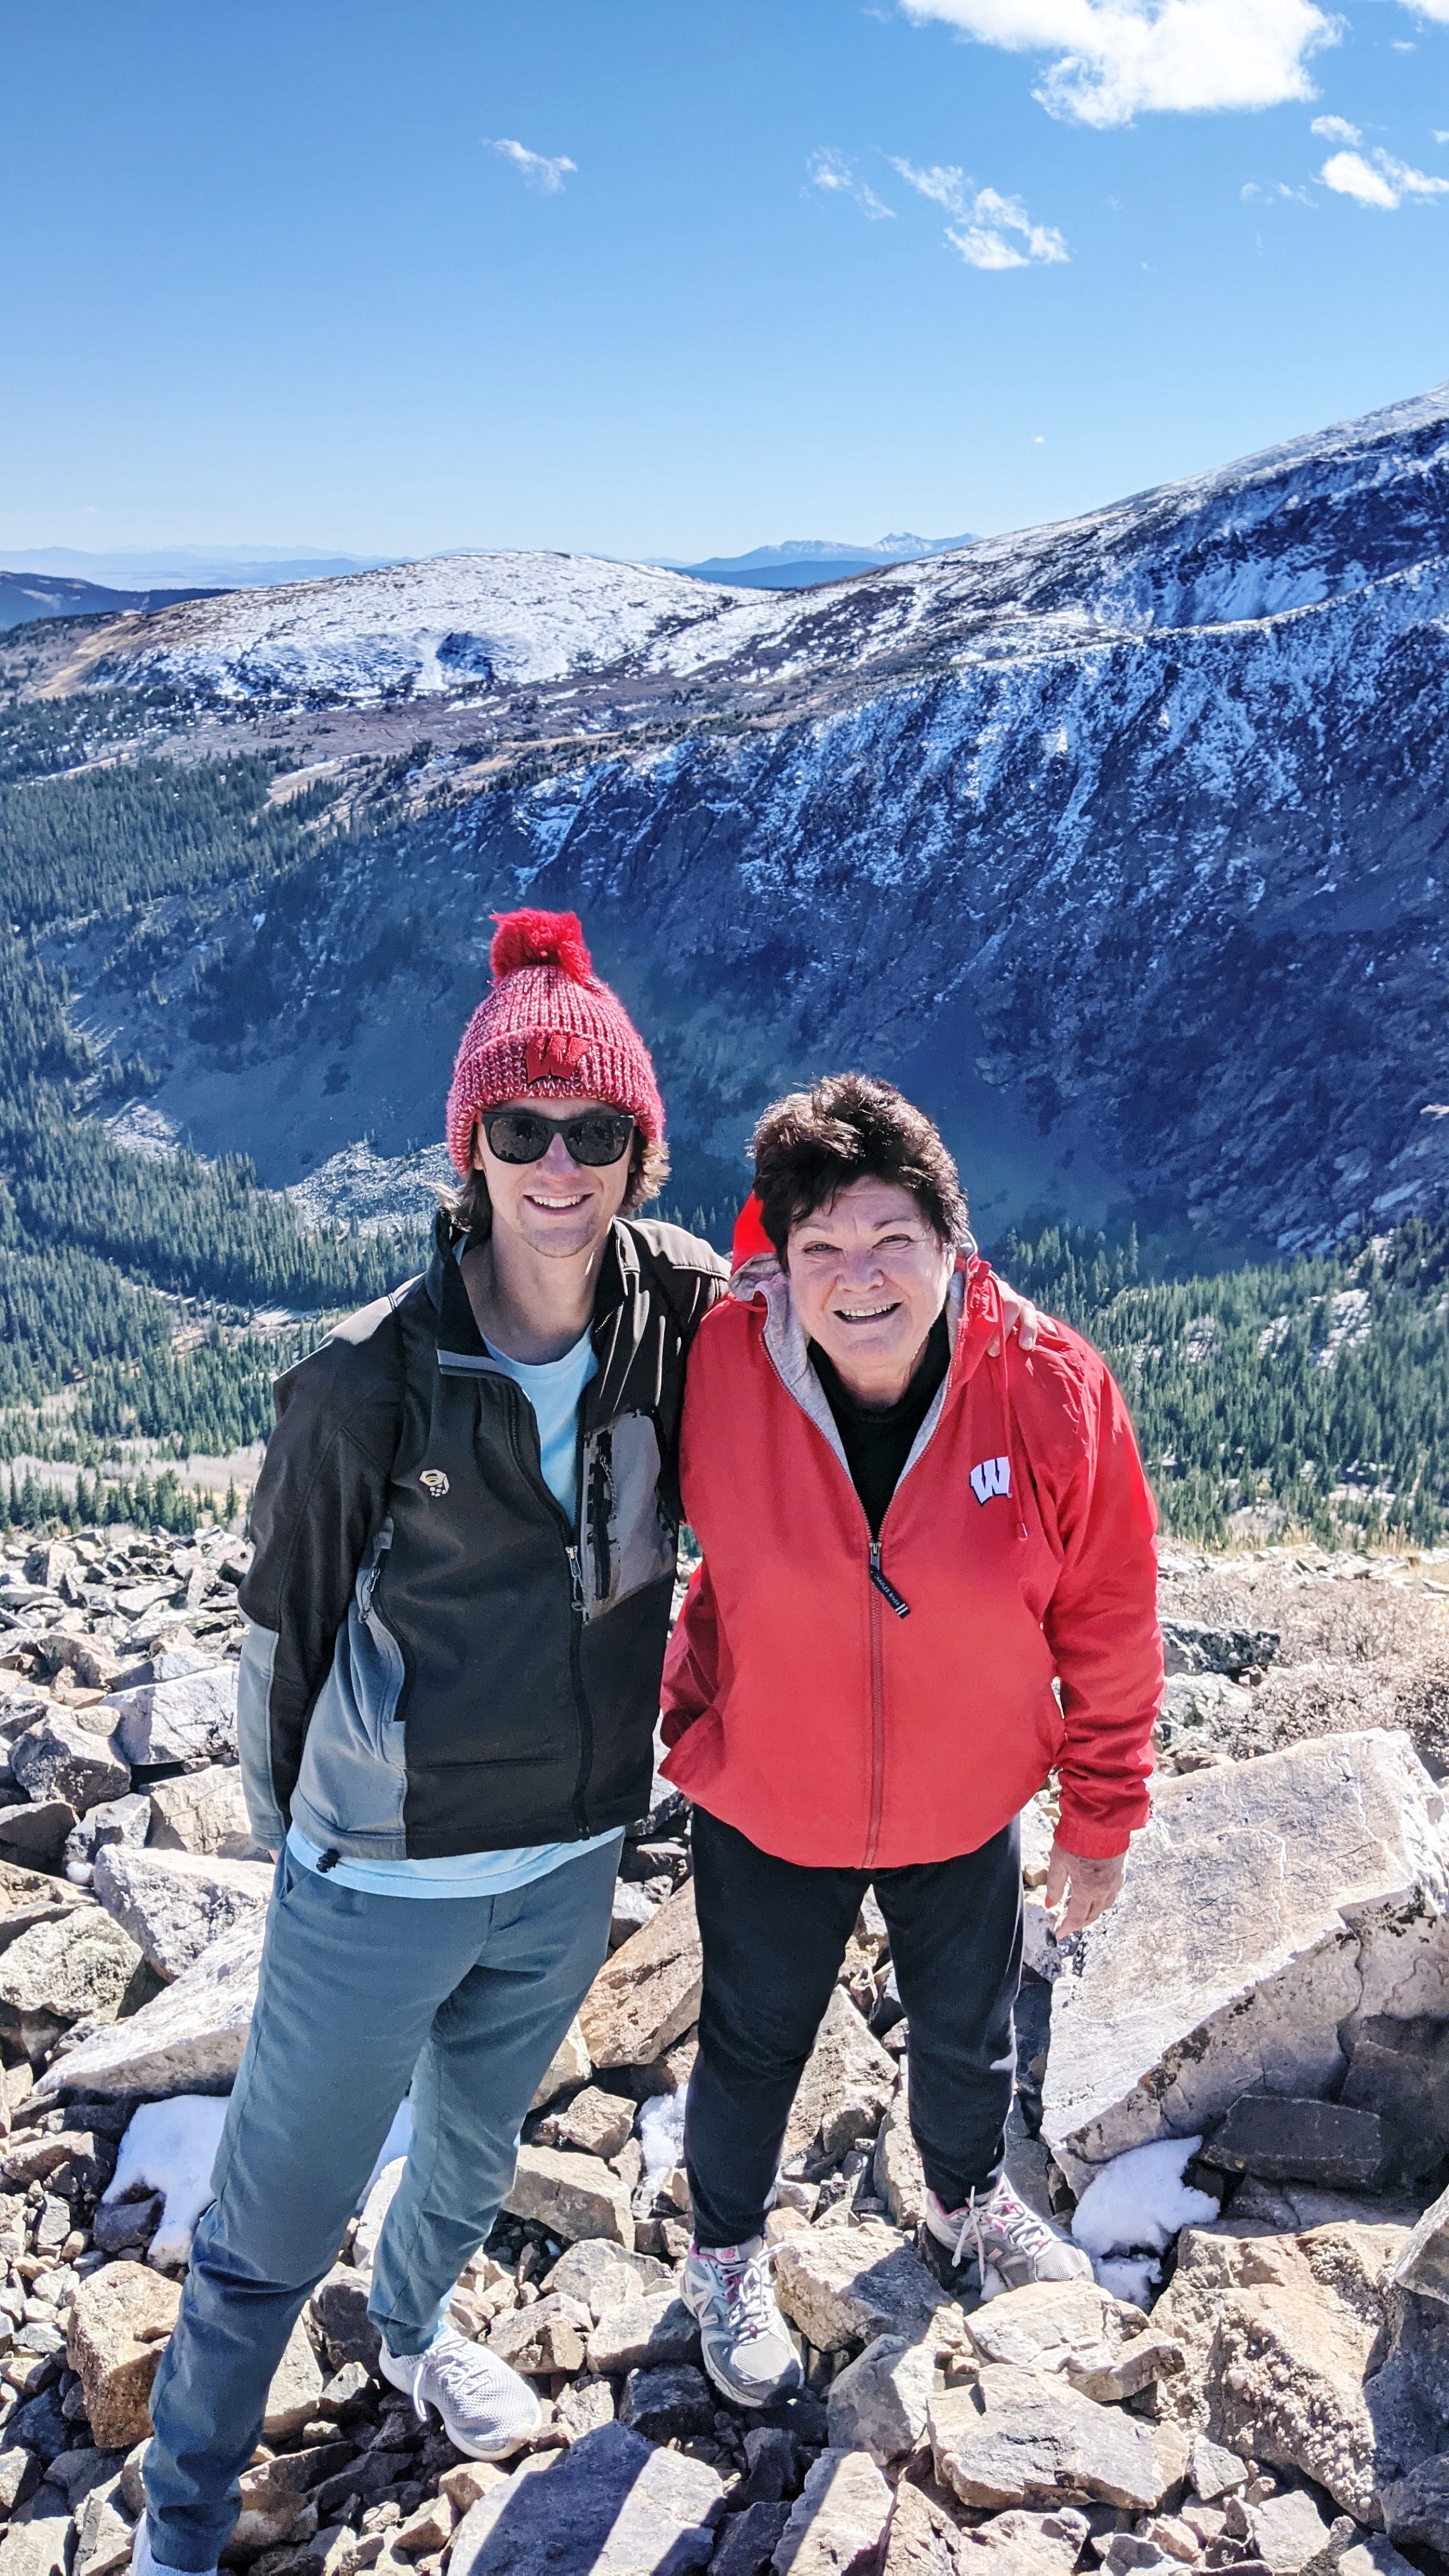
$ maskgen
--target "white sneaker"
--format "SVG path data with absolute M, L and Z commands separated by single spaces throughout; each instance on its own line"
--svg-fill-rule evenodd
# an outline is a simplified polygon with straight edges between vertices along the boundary
M 692 2244 L 681 2283 L 681 2296 L 700 2324 L 704 2367 L 718 2388 L 735 2403 L 747 2407 L 762 2406 L 803 2386 L 803 2372 L 770 2282 L 771 2259 L 762 2236 L 739 2246 L 706 2250 Z
M 130 2564 L 133 2576 L 179 2576 L 179 2571 L 172 2571 L 163 2563 L 155 2559 L 150 2546 L 147 2516 L 144 2510 L 134 2532 Z M 214 2567 L 205 2572 L 205 2576 L 219 2576 L 218 2568 Z
M 984 2296 L 994 2295 L 994 2289 L 1012 2290 L 1033 2281 L 1062 2281 L 1094 2277 L 1089 2256 L 1039 2217 L 1021 2199 L 1003 2173 L 990 2193 L 973 2192 L 961 2207 L 948 2212 L 934 2192 L 928 2192 L 925 2225 L 933 2239 L 950 2249 L 953 2269 L 974 2251 L 980 2270 Z M 988 2280 L 988 2274 L 996 2275 L 994 2287 Z
M 468 2457 L 488 2461 L 505 2458 L 520 2448 L 539 2427 L 542 2409 L 530 2384 L 498 2357 L 450 2327 L 420 2356 L 396 2356 L 383 2343 L 379 2358 L 379 2370 L 389 2382 L 409 2395 L 420 2422 L 427 2423 L 430 2409 L 436 2411 L 451 2444 Z

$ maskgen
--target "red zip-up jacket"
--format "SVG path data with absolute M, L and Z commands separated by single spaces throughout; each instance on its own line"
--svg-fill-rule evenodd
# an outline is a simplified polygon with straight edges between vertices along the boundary
M 1119 1854 L 1147 1815 L 1151 1730 L 1162 1696 L 1163 1660 L 1156 1608 L 1155 1512 L 1124 1401 L 1105 1363 L 1077 1333 L 1045 1317 L 1033 1352 L 1005 1340 L 1000 1358 L 986 1355 L 1002 1319 L 995 1279 L 978 1258 L 959 1263 L 951 1285 L 952 1358 L 874 1543 L 780 1266 L 769 1256 L 750 1261 L 700 1327 L 691 1352 L 682 1422 L 681 1493 L 703 1554 L 671 1643 L 664 1674 L 666 1775 L 693 1800 L 771 1853 L 801 1865 L 874 1869 L 940 1860 L 980 1847 L 1058 1771 L 1062 1845 L 1085 1858 Z

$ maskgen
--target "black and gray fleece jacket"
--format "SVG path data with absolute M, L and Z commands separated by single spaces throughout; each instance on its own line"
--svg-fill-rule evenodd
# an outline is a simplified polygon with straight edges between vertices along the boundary
M 240 1592 L 248 1624 L 238 1699 L 242 1765 L 253 1835 L 276 1848 L 291 1817 L 315 1845 L 359 1858 L 432 1857 L 589 1837 L 645 1812 L 677 1551 L 676 1451 L 686 1352 L 698 1323 L 726 1286 L 726 1265 L 708 1244 L 667 1223 L 616 1221 L 601 1266 L 592 1332 L 599 1370 L 583 1392 L 578 1520 L 572 1527 L 542 1477 L 535 1414 L 522 1389 L 490 1360 L 473 1317 L 448 1220 L 441 1217 L 427 1273 L 339 1325 L 324 1345 L 277 1381 L 276 1422 L 252 1508 L 255 1557 Z

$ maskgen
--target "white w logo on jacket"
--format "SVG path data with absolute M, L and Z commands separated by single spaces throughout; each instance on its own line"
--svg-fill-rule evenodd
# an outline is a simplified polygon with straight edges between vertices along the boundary
M 994 1496 L 1009 1496 L 1011 1488 L 1009 1456 L 997 1456 L 977 1463 L 970 1471 L 970 1482 L 978 1503 L 983 1506 Z

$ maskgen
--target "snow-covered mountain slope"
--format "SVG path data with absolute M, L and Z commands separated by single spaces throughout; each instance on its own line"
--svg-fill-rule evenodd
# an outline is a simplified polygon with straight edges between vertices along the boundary
M 1308 1246 L 1449 1205 L 1449 941 L 1449 387 L 1432 395 L 1085 518 L 798 595 L 682 591 L 718 613 L 672 625 L 627 570 L 565 559 L 482 558 L 492 569 L 542 560 L 554 569 L 529 591 L 535 666 L 583 671 L 582 580 L 598 575 L 633 659 L 460 707 L 450 753 L 446 701 L 428 700 L 429 808 L 380 837 L 326 848 L 256 914 L 246 888 L 214 897 L 145 948 L 145 974 L 66 954 L 67 969 L 163 1080 L 156 1103 L 210 1149 L 242 1143 L 280 1184 L 367 1134 L 384 1158 L 433 1137 L 455 1037 L 484 977 L 490 912 L 519 898 L 580 908 L 600 954 L 658 1043 L 686 1207 L 736 1190 L 749 1122 L 771 1086 L 844 1061 L 892 1069 L 946 1118 L 991 1229 L 992 1196 L 1073 1204 L 1067 1182 L 1090 1166 L 1099 1204 L 1191 1218 L 1230 1237 Z M 417 719 L 382 708 L 337 722 L 388 747 Z M 497 764 L 480 774 L 474 741 L 492 705 Z M 599 739 L 610 703 L 631 717 Z
M 773 612 L 755 593 L 708 585 L 653 567 L 543 552 L 460 555 L 383 568 L 335 579 L 244 591 L 155 615 L 86 639 L 81 671 L 93 686 L 122 680 L 162 685 L 227 701 L 376 703 L 401 697 L 429 698 L 549 682 L 614 667 L 686 672 L 739 648 Z

